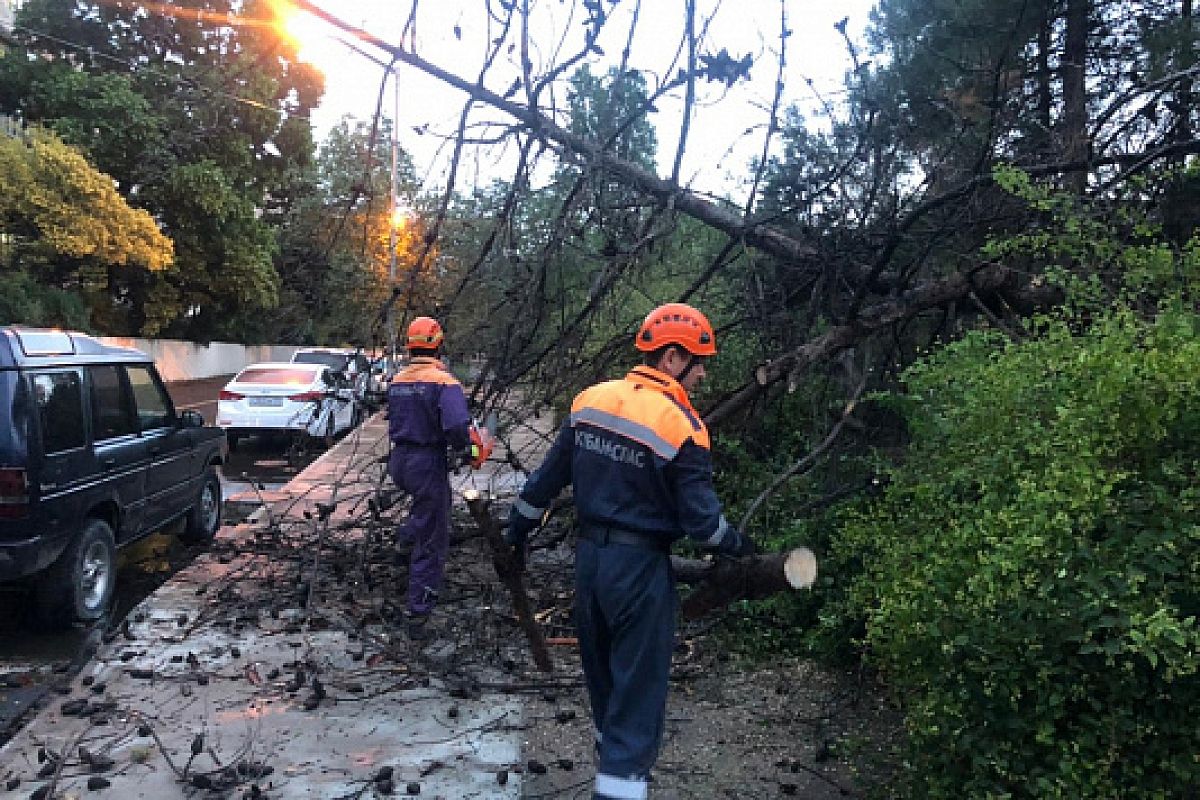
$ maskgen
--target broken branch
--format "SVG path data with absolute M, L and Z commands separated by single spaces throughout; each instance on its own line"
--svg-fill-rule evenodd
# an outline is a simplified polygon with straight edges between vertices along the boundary
M 463 496 L 477 525 L 483 533 L 492 551 L 493 561 L 497 574 L 510 593 L 518 622 L 526 636 L 536 665 L 542 672 L 551 672 L 553 667 L 542 631 L 534 619 L 522 574 L 504 541 L 498 524 L 492 516 L 488 505 L 479 492 L 473 489 L 463 491 Z

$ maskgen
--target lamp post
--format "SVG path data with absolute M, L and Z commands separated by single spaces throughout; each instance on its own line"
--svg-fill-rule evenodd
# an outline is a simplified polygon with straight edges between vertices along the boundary
M 398 160 L 398 125 L 400 94 L 399 89 L 399 78 L 394 65 L 389 70 L 393 81 L 394 91 L 394 116 L 391 128 L 391 158 L 389 226 L 389 260 L 388 285 L 389 293 L 387 323 L 389 365 L 394 369 L 396 360 L 397 346 L 397 334 L 395 322 L 395 297 L 397 262 L 397 245 L 396 228 L 399 221 L 399 210 L 397 184 Z

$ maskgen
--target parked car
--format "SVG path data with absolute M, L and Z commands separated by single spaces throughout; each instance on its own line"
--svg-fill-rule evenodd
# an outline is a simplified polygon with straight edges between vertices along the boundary
M 360 403 L 369 389 L 370 361 L 360 350 L 348 349 L 310 347 L 297 349 L 293 354 L 291 359 L 292 363 L 322 364 L 337 372 L 342 373 L 349 381 Z
M 217 424 L 225 431 L 231 449 L 235 448 L 242 436 L 250 434 L 279 433 L 301 434 L 323 440 L 326 445 L 331 445 L 336 436 L 358 424 L 362 416 L 362 407 L 352 386 L 344 374 L 320 363 L 269 362 L 249 365 L 237 374 L 218 394 Z
M 221 488 L 217 469 L 225 454 L 224 435 L 191 409 L 177 413 L 151 358 L 140 351 L 109 346 L 81 333 L 0 326 L 0 530 L 0 583 L 21 583 L 31 588 L 42 616 L 51 622 L 88 621 L 101 617 L 112 599 L 116 577 L 116 549 L 183 518 L 182 536 L 190 540 L 211 540 L 221 524 Z

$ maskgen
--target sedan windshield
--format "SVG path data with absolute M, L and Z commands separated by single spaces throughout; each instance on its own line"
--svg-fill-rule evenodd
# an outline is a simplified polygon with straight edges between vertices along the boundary
M 235 382 L 242 383 L 269 384 L 291 386 L 308 386 L 314 381 L 314 370 L 301 368 L 273 367 L 247 368 L 235 378 Z

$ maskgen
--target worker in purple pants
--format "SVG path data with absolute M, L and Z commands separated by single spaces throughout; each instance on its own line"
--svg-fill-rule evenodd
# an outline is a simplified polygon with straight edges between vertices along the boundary
M 403 614 L 409 638 L 423 639 L 429 636 L 424 624 L 437 602 L 449 548 L 451 497 L 448 470 L 449 453 L 468 452 L 471 447 L 470 430 L 471 420 L 463 388 L 456 378 L 447 371 L 438 357 L 444 336 L 438 321 L 428 317 L 417 317 L 408 328 L 406 346 L 411 355 L 410 364 L 393 378 L 388 390 L 389 437 L 392 447 L 387 469 L 395 484 L 413 498 L 408 518 L 398 531 L 399 543 L 411 544 L 406 607 Z

